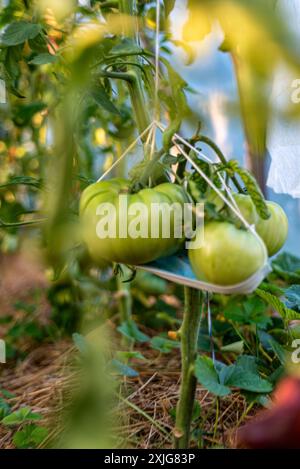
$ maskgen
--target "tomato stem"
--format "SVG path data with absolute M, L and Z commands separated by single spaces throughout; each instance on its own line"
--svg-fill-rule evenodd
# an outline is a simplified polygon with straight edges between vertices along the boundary
M 202 135 L 201 135 L 197 137 L 197 141 L 203 142 L 212 148 L 220 160 L 225 166 L 228 162 L 226 158 L 220 149 L 213 140 L 212 141 L 209 137 Z M 238 191 L 241 193 L 244 193 L 243 189 L 235 176 L 232 176 L 231 178 Z
M 196 387 L 196 379 L 194 373 L 194 368 L 198 345 L 198 339 L 201 315 L 200 312 L 200 302 L 202 295 L 200 291 L 186 286 L 184 290 L 185 296 L 183 322 L 181 328 L 181 376 L 180 395 L 176 412 L 176 420 L 174 434 L 174 445 L 175 449 L 184 449 L 188 448 L 190 439 L 190 434 Z

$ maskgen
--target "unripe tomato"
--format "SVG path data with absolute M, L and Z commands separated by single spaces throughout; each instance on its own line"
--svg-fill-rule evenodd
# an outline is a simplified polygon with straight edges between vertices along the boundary
M 276 203 L 271 201 L 267 201 L 267 205 L 271 214 L 270 218 L 266 220 L 259 218 L 256 224 L 256 231 L 261 237 L 265 243 L 268 251 L 269 256 L 272 256 L 278 252 L 283 246 L 286 241 L 288 234 L 288 220 L 286 215 L 284 211 L 281 206 Z
M 258 215 L 254 204 L 250 196 L 245 194 L 235 193 L 233 195 L 235 202 L 236 202 L 241 213 L 245 219 L 250 225 L 255 225 L 258 220 Z M 244 223 L 237 217 L 236 218 L 236 225 L 239 227 L 244 227 Z
M 238 229 L 235 225 L 228 222 L 211 221 L 206 224 L 204 228 L 204 243 L 202 247 L 189 250 L 189 258 L 195 275 L 201 280 L 205 280 L 220 285 L 234 285 L 247 279 L 263 266 L 266 254 L 266 249 L 262 241 L 252 233 L 242 229 Z
M 164 183 L 152 188 L 146 188 L 134 194 L 128 192 L 129 182 L 123 179 L 113 179 L 113 180 L 95 183 L 85 189 L 82 195 L 80 205 L 80 214 L 82 229 L 82 235 L 92 259 L 98 264 L 105 261 L 127 264 L 144 264 L 160 257 L 172 254 L 180 247 L 183 241 L 183 237 L 179 238 L 174 237 L 175 211 L 170 205 L 177 203 L 181 208 L 188 200 L 184 190 L 176 184 Z M 107 218 L 116 228 L 113 236 L 99 237 L 97 231 L 102 218 L 96 213 L 98 207 L 105 203 L 110 203 L 115 208 Z M 146 211 L 138 212 L 139 224 L 138 231 L 142 232 L 143 236 L 134 236 L 128 231 L 137 218 L 137 213 L 133 213 L 133 206 L 136 202 L 142 204 Z M 156 204 L 161 209 L 157 218 L 159 222 L 156 226 L 152 219 L 151 204 Z M 123 195 L 123 200 L 127 205 L 127 213 L 119 205 L 119 195 Z M 154 236 L 151 232 L 153 225 L 158 229 Z M 170 221 L 170 234 L 166 236 Z M 119 230 L 124 229 L 123 235 Z M 116 215 L 115 221 L 112 212 Z M 119 227 L 119 215 L 121 218 Z

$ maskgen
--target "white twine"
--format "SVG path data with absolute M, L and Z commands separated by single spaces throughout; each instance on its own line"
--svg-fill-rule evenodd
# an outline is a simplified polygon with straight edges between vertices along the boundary
M 101 175 L 97 181 L 98 182 L 102 181 L 125 157 L 135 146 L 141 138 L 143 138 L 146 134 L 152 130 L 154 123 L 152 122 L 144 131 L 137 136 L 137 137 L 129 146 L 119 158 L 112 164 L 110 168 Z

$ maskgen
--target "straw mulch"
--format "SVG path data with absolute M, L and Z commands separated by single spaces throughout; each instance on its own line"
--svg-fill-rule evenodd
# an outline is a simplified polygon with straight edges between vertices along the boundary
M 124 396 L 115 410 L 117 416 L 122 416 L 122 426 L 114 430 L 121 436 L 118 440 L 118 446 L 137 448 L 172 448 L 172 433 L 174 422 L 171 415 L 178 399 L 180 379 L 179 362 L 179 351 L 175 350 L 170 354 L 161 354 L 143 345 L 140 350 L 147 360 L 143 365 L 133 364 L 135 369 L 140 368 L 138 378 L 124 378 L 122 387 Z M 69 392 L 74 386 L 74 374 L 68 364 L 69 360 L 74 354 L 74 348 L 70 342 L 63 341 L 53 344 L 46 344 L 32 351 L 25 360 L 15 367 L 4 369 L 0 375 L 0 389 L 6 389 L 15 395 L 8 401 L 14 410 L 26 405 L 44 417 L 38 424 L 49 428 L 49 434 L 40 447 L 50 446 L 56 436 L 63 430 L 62 410 L 68 403 Z M 228 398 L 218 400 L 198 385 L 197 392 L 197 400 L 201 407 L 201 413 L 199 419 L 195 421 L 196 430 L 203 432 L 201 447 L 228 446 L 231 432 L 250 416 L 245 416 L 247 405 L 240 393 L 235 393 Z M 0 448 L 10 449 L 14 447 L 12 442 L 13 430 L 0 425 Z M 196 446 L 195 440 L 192 444 Z

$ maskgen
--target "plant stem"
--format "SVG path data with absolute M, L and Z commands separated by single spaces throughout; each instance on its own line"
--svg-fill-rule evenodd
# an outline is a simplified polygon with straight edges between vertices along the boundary
M 227 160 L 226 158 L 220 149 L 215 143 L 215 142 L 208 137 L 202 135 L 197 138 L 197 141 L 203 142 L 204 143 L 211 147 L 219 158 L 221 162 L 225 165 L 227 164 Z M 241 193 L 244 193 L 243 189 L 239 183 L 235 176 L 231 178 L 238 191 Z
M 184 314 L 181 330 L 181 376 L 180 395 L 176 412 L 176 421 L 174 433 L 174 445 L 175 449 L 185 449 L 189 447 L 190 432 L 196 387 L 196 379 L 194 373 L 194 368 L 197 351 L 197 347 L 201 316 L 200 311 L 200 299 L 202 295 L 200 291 L 186 286 L 184 290 L 185 295 Z

